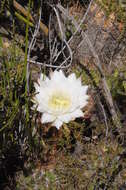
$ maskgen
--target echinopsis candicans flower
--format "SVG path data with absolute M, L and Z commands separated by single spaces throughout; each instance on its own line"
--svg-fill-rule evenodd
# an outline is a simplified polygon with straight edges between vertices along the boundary
M 70 74 L 67 78 L 61 70 L 59 71 L 54 71 L 49 78 L 42 74 L 38 80 L 38 85 L 36 82 L 35 84 L 36 94 L 34 98 L 35 108 L 37 105 L 37 111 L 41 112 L 42 113 L 41 122 L 43 123 L 47 123 L 51 122 L 54 127 L 55 125 L 58 130 L 62 125 L 63 123 L 67 123 L 72 120 L 75 120 L 75 118 L 83 117 L 84 113 L 82 112 L 82 108 L 83 108 L 87 105 L 89 96 L 88 97 L 87 92 L 88 86 L 84 85 L 82 85 L 81 80 L 80 78 L 77 79 L 74 73 Z

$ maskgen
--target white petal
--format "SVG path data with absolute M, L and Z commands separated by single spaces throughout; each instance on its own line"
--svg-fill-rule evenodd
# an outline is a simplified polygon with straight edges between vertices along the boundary
M 41 118 L 41 122 L 44 123 L 52 122 L 56 119 L 55 116 L 52 115 L 47 113 L 44 113 Z
M 36 92 L 39 92 L 40 88 L 40 86 L 36 83 L 34 83 L 34 85 Z
M 61 120 L 57 119 L 56 118 L 55 122 L 52 123 L 52 125 L 56 127 L 58 129 L 62 126 L 63 122 Z
M 83 86 L 81 88 L 81 95 L 85 95 L 87 93 L 88 87 L 87 85 Z
M 80 108 L 84 108 L 88 103 L 89 96 L 87 95 L 83 95 L 85 96 L 81 96 L 79 99 L 79 104 Z
M 38 111 L 42 113 L 46 111 L 46 109 L 44 108 L 45 107 L 38 104 L 37 108 L 37 112 Z
M 51 79 L 52 81 L 56 81 L 57 82 L 62 81 L 62 82 L 67 79 L 62 71 L 61 70 L 59 71 L 53 71 L 55 72 L 51 74 Z
M 84 114 L 83 113 L 80 109 L 78 109 L 73 112 L 66 114 L 63 115 L 59 117 L 59 119 L 66 123 L 67 123 L 72 120 L 75 120 L 75 118 L 82 117 L 83 117 Z
M 43 112 L 43 111 L 48 109 L 48 108 L 47 104 L 48 106 L 47 101 L 48 101 L 46 96 L 43 95 L 45 94 L 38 93 L 40 94 L 36 94 L 36 96 L 34 98 L 34 103 L 38 106 L 37 109 L 38 111 Z
M 81 84 L 81 78 L 76 78 L 76 75 L 73 73 L 69 75 L 68 78 L 68 80 L 72 86 L 73 84 L 75 89 L 76 88 L 77 90 L 77 88 L 80 89 L 82 85 Z
M 81 82 L 81 78 L 78 78 L 76 81 L 76 84 L 80 89 L 82 85 Z
M 38 78 L 38 82 L 41 89 L 42 86 L 43 88 L 47 86 L 47 85 L 50 81 L 48 77 L 46 75 L 42 74 L 41 73 L 39 80 Z
M 58 118 L 63 122 L 68 123 L 72 118 L 72 117 L 71 113 L 67 113 L 69 114 L 64 114 L 59 116 Z
M 88 101 L 83 101 L 85 102 L 81 103 L 80 108 L 81 109 L 85 107 L 88 103 Z
M 72 114 L 72 116 L 76 118 L 83 117 L 84 115 L 84 114 L 81 109 L 79 109 L 75 110 Z
M 68 80 L 71 82 L 74 82 L 76 79 L 76 75 L 73 73 L 68 76 Z

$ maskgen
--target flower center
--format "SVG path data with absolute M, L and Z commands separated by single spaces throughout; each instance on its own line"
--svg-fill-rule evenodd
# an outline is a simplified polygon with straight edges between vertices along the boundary
M 57 92 L 59 93 L 54 93 L 50 98 L 48 103 L 49 105 L 49 107 L 53 108 L 55 110 L 65 110 L 69 108 L 71 103 L 70 97 L 68 95 L 64 94 Z

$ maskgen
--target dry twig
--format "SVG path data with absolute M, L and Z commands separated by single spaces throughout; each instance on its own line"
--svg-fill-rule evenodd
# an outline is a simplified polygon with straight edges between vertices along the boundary
M 29 18 L 31 22 L 35 23 L 33 18 L 31 14 L 27 13 L 29 12 L 23 7 L 15 0 L 13 2 L 14 7 L 21 12 L 24 16 L 28 17 L 29 14 L 29 17 Z M 46 36 L 48 36 L 48 29 L 46 25 L 40 21 L 40 27 L 42 31 L 43 31 Z

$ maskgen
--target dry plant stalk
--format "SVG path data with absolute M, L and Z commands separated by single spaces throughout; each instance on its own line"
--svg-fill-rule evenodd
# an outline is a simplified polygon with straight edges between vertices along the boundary
M 84 39 L 85 38 L 89 46 L 94 58 L 95 58 L 95 60 L 94 64 L 97 69 L 99 72 L 101 77 L 101 81 L 103 86 L 103 91 L 104 89 L 105 96 L 104 96 L 108 105 L 110 112 L 112 116 L 112 118 L 114 125 L 118 128 L 120 128 L 121 124 L 117 113 L 115 109 L 111 93 L 106 80 L 104 72 L 102 68 L 101 63 L 99 57 L 96 52 L 91 42 L 86 33 L 82 31 L 82 35 Z
M 58 50 L 57 43 L 58 45 L 56 37 L 54 39 L 53 45 L 51 45 L 51 39 L 50 34 L 51 30 L 50 25 L 50 20 L 49 23 L 49 42 L 50 58 L 50 63 L 44 63 L 32 60 L 31 58 L 30 60 L 30 50 L 28 53 L 28 62 L 39 65 L 50 68 L 55 68 L 56 70 L 61 69 L 66 69 L 70 67 L 72 63 L 73 55 L 72 56 L 72 51 L 67 41 L 66 40 L 64 32 L 63 32 L 61 20 L 59 14 L 58 9 L 53 6 L 52 5 L 48 3 L 48 5 L 52 8 L 54 12 L 56 17 L 56 21 L 58 24 L 59 31 L 61 35 L 61 38 L 60 36 L 61 42 L 62 44 L 66 44 L 60 49 L 62 50 Z M 35 26 L 35 29 L 31 42 L 29 46 L 29 50 L 33 49 L 33 45 L 34 46 L 36 42 L 35 41 L 35 37 L 36 37 L 38 32 L 41 25 L 40 17 L 39 16 L 39 20 L 37 24 L 35 25 L 38 27 L 37 31 Z M 64 60 L 58 65 L 57 66 L 56 62 L 60 54 L 63 54 L 64 58 Z M 65 55 L 64 50 L 66 47 L 69 53 L 68 56 Z M 41 8 L 40 6 L 40 10 L 41 12 Z M 56 35 L 59 37 L 60 35 Z
M 21 12 L 24 16 L 28 17 L 28 14 L 29 14 L 29 17 L 30 21 L 33 21 L 31 22 L 35 23 L 33 18 L 31 14 L 30 14 L 28 12 L 28 11 L 15 0 L 13 2 L 14 7 Z M 40 27 L 42 31 L 43 31 L 46 36 L 48 36 L 48 29 L 46 25 L 40 21 Z

